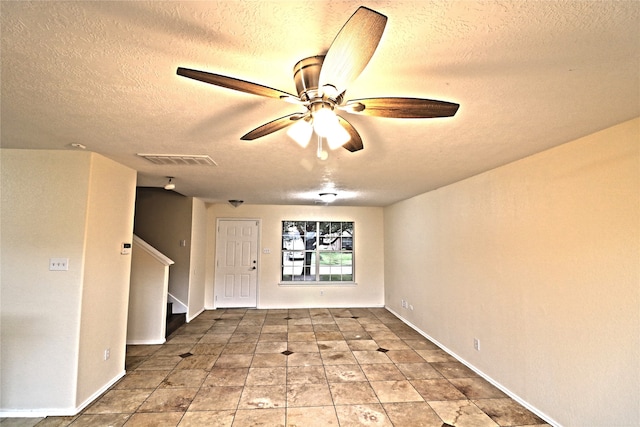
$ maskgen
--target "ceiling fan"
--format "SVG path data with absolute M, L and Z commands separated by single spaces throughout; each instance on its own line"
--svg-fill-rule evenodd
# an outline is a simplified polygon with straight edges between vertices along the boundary
M 241 137 L 242 140 L 253 140 L 288 127 L 288 133 L 300 146 L 307 147 L 314 130 L 318 137 L 318 156 L 326 159 L 326 152 L 322 148 L 323 137 L 331 149 L 342 146 L 352 152 L 363 149 L 361 136 L 350 123 L 336 112 L 394 118 L 429 118 L 454 116 L 460 105 L 449 102 L 416 98 L 387 97 L 344 100 L 346 88 L 361 74 L 373 55 L 380 42 L 388 17 L 366 7 L 359 7 L 338 33 L 326 54 L 303 59 L 294 66 L 294 80 L 298 96 L 258 84 L 226 76 L 180 67 L 176 70 L 178 75 L 215 85 L 251 94 L 280 99 L 306 107 L 306 111 L 294 113 L 274 120 L 256 128 Z

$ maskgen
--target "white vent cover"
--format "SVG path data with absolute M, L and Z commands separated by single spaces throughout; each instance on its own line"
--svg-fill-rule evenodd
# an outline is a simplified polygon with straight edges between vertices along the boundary
M 157 165 L 182 165 L 197 166 L 195 165 L 204 166 L 218 166 L 208 155 L 196 155 L 174 154 L 143 154 L 139 153 L 138 156 L 142 157 Z

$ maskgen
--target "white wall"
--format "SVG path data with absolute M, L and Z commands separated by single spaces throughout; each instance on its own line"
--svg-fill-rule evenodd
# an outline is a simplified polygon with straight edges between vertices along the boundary
M 127 260 L 117 261 L 114 269 L 106 269 L 97 260 L 119 251 L 119 240 L 131 239 L 135 172 L 89 152 L 1 149 L 0 153 L 2 197 L 1 212 L 1 332 L 2 337 L 0 391 L 0 412 L 29 412 L 33 414 L 74 414 L 84 396 L 93 394 L 123 371 L 126 306 L 128 279 Z M 104 339 L 111 343 L 115 357 L 110 364 L 95 364 L 96 356 L 91 352 L 97 340 L 101 346 Z M 69 271 L 48 271 L 49 260 L 53 257 L 69 258 Z M 110 173 L 118 184 L 119 195 L 114 195 L 104 188 Z M 106 322 L 103 314 L 100 318 L 101 325 L 96 326 L 96 315 L 100 310 L 100 305 L 109 311 L 111 320 Z M 98 288 L 105 286 L 115 292 L 103 300 Z M 104 210 L 98 201 L 104 197 L 112 210 Z M 99 276 L 114 272 L 108 285 Z M 86 376 L 87 370 L 94 368 L 97 372 Z M 102 236 L 102 227 L 111 236 Z
M 127 327 L 127 344 L 163 344 L 166 339 L 166 323 L 169 268 L 174 262 L 165 256 L 138 237 L 134 236 L 132 251 L 132 260 L 130 282 L 129 303 Z
M 383 208 L 324 206 L 301 206 L 245 205 L 235 208 L 227 204 L 210 204 L 207 209 L 207 271 L 205 296 L 207 308 L 214 308 L 215 247 L 217 219 L 236 218 L 261 219 L 261 226 L 257 304 L 258 308 L 272 308 L 382 306 L 384 302 L 383 231 Z M 281 230 L 283 220 L 311 220 L 354 221 L 355 238 L 354 242 L 356 277 L 357 286 L 342 286 L 280 285 L 281 245 Z M 270 254 L 261 253 L 263 249 L 270 249 Z M 325 295 L 320 296 L 321 289 Z
M 385 208 L 385 294 L 387 306 L 470 364 L 562 426 L 637 426 L 640 420 L 640 270 L 640 178 L 639 167 L 640 119 L 636 119 L 466 180 Z M 413 311 L 399 307 L 402 298 L 415 307 Z M 473 350 L 473 338 L 480 339 L 481 351 Z

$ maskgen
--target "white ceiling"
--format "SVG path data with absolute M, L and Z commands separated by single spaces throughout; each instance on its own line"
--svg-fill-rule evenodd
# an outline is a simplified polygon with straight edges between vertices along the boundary
M 176 191 L 215 203 L 237 198 L 254 204 L 314 204 L 319 192 L 334 189 L 338 194 L 337 205 L 384 206 L 468 177 L 608 127 L 640 115 L 640 1 L 398 1 L 374 1 L 60 2 L 1 1 L 1 145 L 6 148 L 71 149 L 75 142 L 138 171 L 139 186 L 163 186 L 167 176 L 175 176 Z M 317 160 L 313 144 L 302 150 L 282 130 L 252 142 L 239 140 L 246 132 L 273 119 L 302 110 L 283 101 L 232 91 L 175 75 L 179 66 L 227 75 L 295 94 L 291 68 L 299 59 L 325 53 L 340 28 L 361 4 L 388 16 L 384 36 L 371 62 L 347 94 L 346 99 L 392 96 L 429 98 L 461 104 L 456 117 L 435 119 L 394 119 L 351 115 L 347 118 L 361 134 L 365 149 L 354 154 L 342 149 L 332 151 L 326 161 Z M 157 166 L 135 154 L 208 154 L 219 166 Z

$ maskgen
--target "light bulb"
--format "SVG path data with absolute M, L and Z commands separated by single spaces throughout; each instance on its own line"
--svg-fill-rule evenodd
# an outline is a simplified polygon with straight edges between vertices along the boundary
M 322 137 L 327 137 L 335 126 L 339 125 L 337 117 L 330 108 L 320 108 L 313 113 L 313 128 L 318 135 Z
M 313 127 L 307 120 L 303 119 L 298 119 L 296 123 L 289 127 L 287 134 L 298 144 L 303 148 L 304 148 L 308 145 L 313 131 Z
M 319 196 L 321 200 L 325 203 L 330 203 L 334 201 L 336 199 L 337 195 L 336 193 L 320 193 Z

